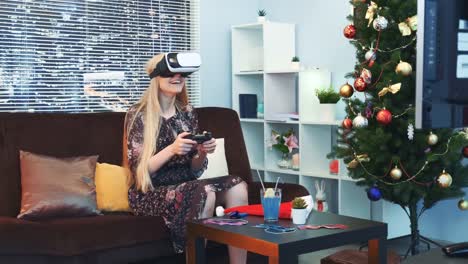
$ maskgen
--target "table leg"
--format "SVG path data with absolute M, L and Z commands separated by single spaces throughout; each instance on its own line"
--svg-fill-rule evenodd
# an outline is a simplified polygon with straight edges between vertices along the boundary
M 284 254 L 280 254 L 280 256 L 269 256 L 269 264 L 297 264 L 298 262 L 298 255 L 292 255 Z
M 386 264 L 387 262 L 387 256 L 386 239 L 372 239 L 374 240 L 369 240 L 368 263 L 371 264 Z
M 186 264 L 202 264 L 206 263 L 205 252 L 205 239 L 188 235 L 187 239 L 186 256 Z

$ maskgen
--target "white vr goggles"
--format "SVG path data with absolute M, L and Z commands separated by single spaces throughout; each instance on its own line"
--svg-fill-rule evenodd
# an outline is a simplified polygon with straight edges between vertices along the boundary
M 188 52 L 182 53 L 174 52 L 170 52 L 165 54 L 164 58 L 158 63 L 153 71 L 150 75 L 151 79 L 158 76 L 165 77 L 171 77 L 176 74 L 180 74 L 184 77 L 188 76 L 192 73 L 198 71 L 201 64 L 201 56 L 197 53 L 192 53 Z

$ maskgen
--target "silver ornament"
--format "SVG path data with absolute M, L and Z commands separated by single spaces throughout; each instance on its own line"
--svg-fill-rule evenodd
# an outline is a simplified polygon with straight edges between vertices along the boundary
M 437 135 L 432 133 L 431 131 L 429 135 L 427 138 L 427 143 L 432 146 L 437 144 L 438 142 L 438 137 Z
M 402 172 L 396 165 L 395 168 L 392 169 L 390 173 L 391 178 L 394 180 L 399 180 L 402 176 Z
M 452 182 L 452 178 L 450 174 L 449 174 L 443 170 L 443 172 L 438 176 L 437 181 L 439 186 L 443 188 L 447 188 L 451 186 Z
M 353 120 L 353 127 L 357 128 L 361 128 L 366 127 L 368 126 L 368 122 L 367 118 L 366 118 L 359 113 Z
M 373 25 L 374 29 L 378 31 L 383 30 L 385 30 L 388 26 L 388 21 L 385 17 L 381 16 L 379 16 L 374 20 Z
M 361 73 L 360 77 L 363 78 L 366 83 L 369 84 L 372 82 L 372 74 L 369 70 L 364 68 Z
M 409 141 L 410 140 L 413 140 L 414 138 L 414 128 L 413 124 L 410 123 L 408 126 L 407 132 L 408 136 Z
M 368 51 L 367 51 L 365 55 L 365 57 L 366 61 L 375 61 L 376 59 L 376 51 L 375 53 L 372 49 Z

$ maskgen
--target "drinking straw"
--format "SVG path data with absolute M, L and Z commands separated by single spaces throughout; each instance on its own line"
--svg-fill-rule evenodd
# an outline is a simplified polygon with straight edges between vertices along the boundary
M 261 177 L 258 170 L 256 170 L 261 184 L 264 191 L 265 193 L 265 186 L 264 185 Z
M 275 191 L 276 193 L 278 183 L 280 178 L 281 177 L 278 177 L 275 185 Z

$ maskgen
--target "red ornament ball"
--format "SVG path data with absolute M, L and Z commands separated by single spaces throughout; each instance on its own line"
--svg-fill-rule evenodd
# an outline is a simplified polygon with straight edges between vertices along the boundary
M 466 158 L 468 158 L 468 146 L 464 146 L 466 147 L 463 147 L 462 151 L 462 155 Z
M 353 39 L 355 37 L 356 33 L 356 29 L 354 25 L 349 25 L 345 27 L 343 31 L 345 37 L 349 39 Z
M 353 125 L 352 122 L 353 121 L 349 118 L 345 118 L 347 119 L 344 119 L 342 123 L 342 127 L 346 129 L 351 129 Z
M 376 118 L 379 123 L 383 125 L 387 125 L 391 123 L 392 119 L 392 115 L 391 112 L 385 109 L 381 110 L 377 113 Z
M 360 77 L 356 79 L 354 83 L 354 87 L 357 91 L 362 92 L 364 92 L 367 88 L 367 84 L 365 80 L 361 77 Z

